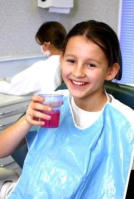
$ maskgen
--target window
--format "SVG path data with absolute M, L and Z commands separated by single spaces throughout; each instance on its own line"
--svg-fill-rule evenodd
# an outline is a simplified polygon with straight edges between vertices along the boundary
M 121 83 L 126 84 L 134 84 L 134 0 L 122 0 L 121 10 L 120 27 L 120 42 L 122 54 L 123 64 L 123 76 L 121 82 Z

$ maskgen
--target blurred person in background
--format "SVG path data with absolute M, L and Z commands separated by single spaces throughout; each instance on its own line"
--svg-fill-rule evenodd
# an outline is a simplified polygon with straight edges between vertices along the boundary
M 62 24 L 56 21 L 50 21 L 42 24 L 38 30 L 35 36 L 35 39 L 37 42 L 41 47 L 41 51 L 43 54 L 47 59 L 39 61 L 35 63 L 31 66 L 19 73 L 14 76 L 13 77 L 10 82 L 2 81 L 0 81 L 0 93 L 6 94 L 17 95 L 37 94 L 38 93 L 44 92 L 44 93 L 53 91 L 60 85 L 62 81 L 60 69 L 60 56 L 62 52 L 63 45 L 66 34 L 66 30 Z

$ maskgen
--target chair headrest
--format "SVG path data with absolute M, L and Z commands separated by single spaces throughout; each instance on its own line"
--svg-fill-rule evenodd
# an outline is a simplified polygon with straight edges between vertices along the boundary
M 123 103 L 134 109 L 134 87 L 132 86 L 130 86 L 122 84 L 110 82 L 106 82 L 105 84 L 105 88 L 108 93 L 112 94 L 115 98 L 119 100 Z

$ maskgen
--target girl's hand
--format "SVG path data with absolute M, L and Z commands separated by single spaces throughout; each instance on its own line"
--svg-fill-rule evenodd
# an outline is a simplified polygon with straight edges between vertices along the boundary
M 51 107 L 47 105 L 43 104 L 44 98 L 40 96 L 34 96 L 33 95 L 32 100 L 30 103 L 26 112 L 26 116 L 25 117 L 28 123 L 31 125 L 41 126 L 44 125 L 44 121 L 40 121 L 40 118 L 48 120 L 52 119 L 51 118 L 51 116 L 44 113 L 42 112 L 45 111 L 51 111 Z

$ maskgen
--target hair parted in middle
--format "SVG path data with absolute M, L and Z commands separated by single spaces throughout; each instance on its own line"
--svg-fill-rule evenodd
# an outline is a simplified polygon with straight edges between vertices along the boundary
M 113 29 L 108 25 L 102 22 L 97 21 L 93 20 L 89 20 L 87 21 L 81 22 L 77 24 L 71 29 L 67 35 L 66 39 L 64 43 L 63 49 L 63 53 L 64 53 L 69 39 L 75 36 L 79 36 L 79 35 L 83 36 L 97 44 L 103 51 L 107 58 L 109 65 L 109 67 L 113 65 L 114 63 L 118 63 L 120 65 L 120 69 L 116 77 L 114 78 L 120 80 L 122 76 L 122 59 L 119 41 L 117 36 Z

